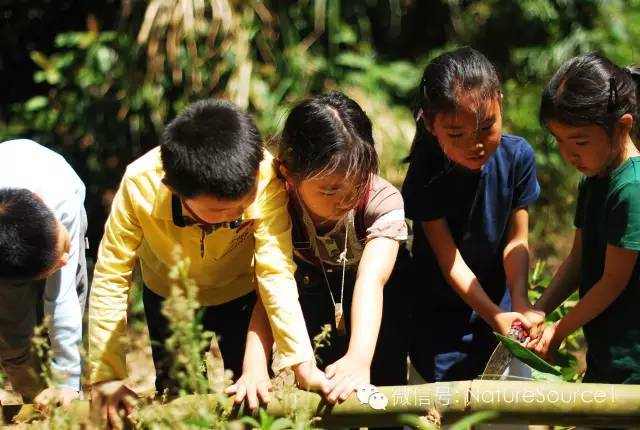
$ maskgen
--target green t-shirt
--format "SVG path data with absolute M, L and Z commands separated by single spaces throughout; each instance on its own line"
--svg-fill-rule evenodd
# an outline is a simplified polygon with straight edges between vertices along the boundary
M 582 229 L 582 264 L 581 283 L 579 291 L 581 298 L 600 280 L 604 271 L 606 249 L 608 245 L 640 252 L 640 157 L 632 157 L 605 177 L 593 177 L 583 178 L 580 184 L 575 220 L 575 227 Z M 640 383 L 640 319 L 637 315 L 640 311 L 640 257 L 635 264 L 629 283 L 622 293 L 609 307 L 585 326 L 584 330 L 588 345 L 586 382 L 621 383 Z

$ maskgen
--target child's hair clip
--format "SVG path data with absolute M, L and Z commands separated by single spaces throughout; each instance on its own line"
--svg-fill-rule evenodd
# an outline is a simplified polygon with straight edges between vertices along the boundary
M 614 77 L 609 78 L 609 86 L 610 84 L 609 93 L 608 106 L 607 108 L 608 112 L 612 112 L 615 109 L 618 97 L 618 93 L 617 88 L 616 81 Z

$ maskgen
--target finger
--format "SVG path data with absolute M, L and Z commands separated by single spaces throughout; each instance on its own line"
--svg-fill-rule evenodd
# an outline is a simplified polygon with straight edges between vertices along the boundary
M 540 339 L 538 338 L 533 338 L 532 340 L 531 338 L 527 345 L 524 345 L 530 350 L 535 350 L 535 346 L 538 344 Z
M 522 315 L 518 318 L 522 323 L 522 324 L 526 330 L 527 330 L 531 329 L 532 325 L 531 321 L 528 319 L 523 315 Z
M 356 387 L 360 385 L 361 384 L 354 382 L 356 381 L 353 381 L 340 393 L 339 398 L 340 401 L 344 401 L 355 391 Z
M 40 393 L 34 400 L 35 409 L 42 413 L 46 413 L 47 409 L 47 405 L 49 404 L 49 398 L 47 394 L 45 393 Z
M 237 404 L 242 403 L 246 396 L 246 387 L 243 383 L 237 387 L 237 390 L 236 395 L 234 401 Z
M 112 427 L 112 428 L 117 429 L 119 430 L 123 428 L 122 424 L 122 420 L 119 414 L 118 408 L 117 405 L 111 404 L 107 407 L 108 411 L 107 412 L 108 416 L 108 420 Z
M 336 373 L 337 369 L 337 367 L 336 363 L 334 363 L 326 367 L 325 372 L 325 374 L 326 378 L 330 379 L 334 377 Z
M 103 422 L 109 421 L 108 420 L 108 406 L 105 401 L 105 403 L 101 404 L 100 407 L 100 417 Z
M 334 377 L 330 379 L 326 379 L 324 382 L 323 380 L 321 386 L 324 394 L 327 395 L 334 389 L 337 384 L 338 379 L 334 374 Z
M 258 406 L 258 402 L 256 390 L 256 386 L 252 384 L 247 389 L 247 397 L 248 405 L 251 410 L 255 410 Z
M 259 397 L 262 401 L 264 404 L 268 404 L 270 400 L 270 396 L 271 384 L 264 381 L 258 384 L 257 392 Z
M 128 395 L 123 398 L 122 403 L 124 406 L 126 414 L 126 416 L 128 416 L 132 414 L 135 408 L 136 404 L 136 400 L 137 398 L 132 395 Z
M 237 393 L 238 389 L 238 385 L 234 384 L 226 388 L 224 392 L 226 393 L 224 394 L 233 394 Z
M 327 398 L 331 403 L 335 403 L 340 395 L 344 390 L 348 389 L 349 383 L 349 379 L 350 378 L 346 377 L 337 382 L 336 386 L 331 390 L 327 397 Z

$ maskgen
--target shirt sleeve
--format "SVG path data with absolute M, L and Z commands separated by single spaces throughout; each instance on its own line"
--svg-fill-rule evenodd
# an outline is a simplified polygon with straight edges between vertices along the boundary
M 53 356 L 51 364 L 54 385 L 80 391 L 81 360 L 80 349 L 82 338 L 82 307 L 78 298 L 77 285 L 77 273 L 80 254 L 86 251 L 80 245 L 83 241 L 86 229 L 83 212 L 83 199 L 68 201 L 58 213 L 61 222 L 67 230 L 70 237 L 70 250 L 67 264 L 54 274 L 47 278 L 43 297 L 44 309 L 44 315 L 48 317 L 48 328 Z
M 636 182 L 631 182 L 625 184 L 613 193 L 607 220 L 607 242 L 614 246 L 635 251 L 640 251 L 640 183 Z
M 415 221 L 430 221 L 444 217 L 445 211 L 441 180 L 446 173 L 446 169 L 444 157 L 436 142 L 432 141 L 426 136 L 426 132 L 421 132 L 419 127 L 414 144 L 414 149 L 402 189 L 402 195 L 404 199 L 406 217 Z
M 403 241 L 407 239 L 408 231 L 405 220 L 404 207 L 404 202 L 400 193 L 395 187 L 385 180 L 377 176 L 374 176 L 369 198 L 364 213 L 364 219 L 367 235 L 367 241 L 377 237 L 385 237 L 399 241 Z
M 291 223 L 287 207 L 288 199 L 286 191 L 281 181 L 274 176 L 258 196 L 260 215 L 257 219 L 254 232 L 255 246 L 255 267 L 258 289 L 267 313 L 278 352 L 273 364 L 274 371 L 313 359 L 313 352 L 298 297 L 297 287 L 294 276 L 295 268 L 292 252 Z
M 104 235 L 100 244 L 90 295 L 88 335 L 89 339 L 89 380 L 91 384 L 103 381 L 126 378 L 127 374 L 126 369 L 125 354 L 122 342 L 125 335 L 128 293 L 132 272 L 135 264 L 136 252 L 142 240 L 142 231 L 134 212 L 133 203 L 136 199 L 138 191 L 132 181 L 125 176 L 113 200 L 110 214 L 106 223 Z
M 535 157 L 533 150 L 527 142 L 523 140 L 521 149 L 519 152 L 515 175 L 515 187 L 513 201 L 513 209 L 524 208 L 531 205 L 540 195 L 540 187 L 537 179 Z

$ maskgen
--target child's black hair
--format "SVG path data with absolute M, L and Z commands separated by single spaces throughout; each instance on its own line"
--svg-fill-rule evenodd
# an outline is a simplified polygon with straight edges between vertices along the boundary
M 164 181 L 181 197 L 186 198 L 205 195 L 227 200 L 235 200 L 243 197 L 253 188 L 263 155 L 263 148 L 260 133 L 249 115 L 230 102 L 216 99 L 208 99 L 195 102 L 168 124 L 162 136 L 161 154 L 165 175 Z
M 419 109 L 416 113 L 416 133 L 409 156 L 405 161 L 409 161 L 419 141 L 426 138 L 432 140 L 431 144 L 436 143 L 435 138 L 424 129 L 423 117 L 426 121 L 432 123 L 437 114 L 457 111 L 462 95 L 471 94 L 475 100 L 480 101 L 499 96 L 501 92 L 500 80 L 493 64 L 480 52 L 470 47 L 464 47 L 443 54 L 432 60 L 425 68 L 419 89 L 418 100 Z M 422 118 L 417 118 L 420 111 Z
M 591 53 L 572 58 L 558 69 L 544 89 L 539 112 L 539 120 L 544 125 L 553 120 L 573 126 L 596 125 L 604 128 L 610 136 L 617 121 L 624 114 L 632 114 L 634 121 L 633 137 L 638 138 L 638 82 L 640 82 L 640 70 L 636 67 L 621 68 L 606 58 L 596 53 Z
M 4 188 L 0 190 L 0 279 L 21 280 L 29 280 L 34 279 L 50 270 L 55 264 L 58 257 L 58 224 L 53 213 L 46 204 L 28 189 Z
M 301 102 L 292 109 L 286 121 L 279 145 L 279 160 L 284 163 L 291 175 L 297 180 L 302 180 L 317 177 L 337 171 L 344 172 L 346 177 L 353 178 L 357 188 L 355 194 L 359 195 L 366 186 L 371 175 L 378 171 L 378 157 L 375 149 L 371 123 L 366 114 L 356 102 L 340 92 L 331 92 Z

